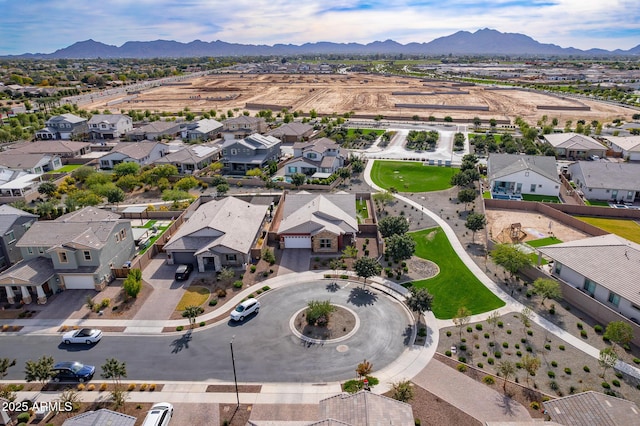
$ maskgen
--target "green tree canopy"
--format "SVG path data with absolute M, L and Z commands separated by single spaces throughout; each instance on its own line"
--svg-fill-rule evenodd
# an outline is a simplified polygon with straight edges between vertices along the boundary
M 30 360 L 26 361 L 25 368 L 25 379 L 27 382 L 38 381 L 43 384 L 47 381 L 52 377 L 54 361 L 53 357 L 49 356 L 42 356 L 39 360 L 35 361 Z
M 409 295 L 405 298 L 405 303 L 412 311 L 416 312 L 420 315 L 424 314 L 424 312 L 430 311 L 432 306 L 433 300 L 433 295 L 429 293 L 428 289 L 424 288 L 411 287 Z
M 540 295 L 542 298 L 541 304 L 544 305 L 544 302 L 547 298 L 552 299 L 559 299 L 562 295 L 560 284 L 554 279 L 542 278 L 537 278 L 533 283 L 533 288 L 536 294 Z
M 506 244 L 499 244 L 491 251 L 491 255 L 495 263 L 501 266 L 510 273 L 511 278 L 521 269 L 532 264 L 532 261 L 528 255 L 520 251 L 517 247 Z
M 382 268 L 376 259 L 365 256 L 358 259 L 354 263 L 354 270 L 358 276 L 363 278 L 365 282 L 369 278 L 380 274 Z
M 485 215 L 478 213 L 470 213 L 467 217 L 465 224 L 465 227 L 472 231 L 472 242 L 475 242 L 475 233 L 480 230 L 485 228 L 487 222 Z
M 385 239 L 385 255 L 390 257 L 396 261 L 400 261 L 408 259 L 412 256 L 415 251 L 416 246 L 416 242 L 411 236 L 404 234 L 401 235 L 395 234 Z
M 123 163 L 116 164 L 113 169 L 116 176 L 119 177 L 127 175 L 135 175 L 139 173 L 140 167 L 139 163 L 131 162 L 121 162 Z
M 52 182 L 46 181 L 39 185 L 38 189 L 37 190 L 39 194 L 46 195 L 47 197 L 51 197 L 56 191 L 58 187 Z
M 464 188 L 459 191 L 458 194 L 457 198 L 459 202 L 464 203 L 465 207 L 465 212 L 467 209 L 467 204 L 474 201 L 477 195 L 476 192 L 477 191 L 473 188 Z
M 409 231 L 409 223 L 405 216 L 386 216 L 379 220 L 378 225 L 378 229 L 384 238 L 390 237 L 393 235 L 402 235 Z
M 630 343 L 633 339 L 633 327 L 629 324 L 625 322 L 621 321 L 612 321 L 606 326 L 605 332 L 603 336 L 612 342 L 620 346 L 624 346 Z

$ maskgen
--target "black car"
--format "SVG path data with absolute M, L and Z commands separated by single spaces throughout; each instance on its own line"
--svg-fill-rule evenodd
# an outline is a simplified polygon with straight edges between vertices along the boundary
M 61 362 L 54 365 L 52 369 L 52 379 L 54 382 L 67 381 L 74 381 L 83 382 L 91 380 L 95 372 L 95 366 L 85 365 L 76 361 L 74 362 Z
M 193 270 L 193 266 L 190 264 L 182 264 L 177 267 L 175 274 L 175 280 L 186 280 L 189 278 L 190 274 Z

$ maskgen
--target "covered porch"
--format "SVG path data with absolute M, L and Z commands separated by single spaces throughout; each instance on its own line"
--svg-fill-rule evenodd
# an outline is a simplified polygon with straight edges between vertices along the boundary
M 4 271 L 0 275 L 0 286 L 4 291 L 0 293 L 0 298 L 6 297 L 6 302 L 10 304 L 20 303 L 29 304 L 33 302 L 34 297 L 38 304 L 46 304 L 47 298 L 54 294 L 59 288 L 59 279 L 54 271 L 52 263 L 49 258 L 39 257 L 38 258 L 22 261 Z

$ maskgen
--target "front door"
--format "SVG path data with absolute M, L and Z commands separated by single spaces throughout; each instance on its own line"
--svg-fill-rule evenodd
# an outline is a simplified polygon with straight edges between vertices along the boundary
M 522 190 L 522 183 L 517 183 L 516 192 L 514 193 L 519 194 L 520 194 Z

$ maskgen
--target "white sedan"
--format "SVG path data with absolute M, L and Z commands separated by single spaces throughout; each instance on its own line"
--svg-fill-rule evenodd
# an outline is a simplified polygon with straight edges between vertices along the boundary
M 97 329 L 93 329 L 85 328 L 86 329 L 73 330 L 64 334 L 62 337 L 62 342 L 65 344 L 79 343 L 94 344 L 101 340 L 103 334 L 101 330 Z

